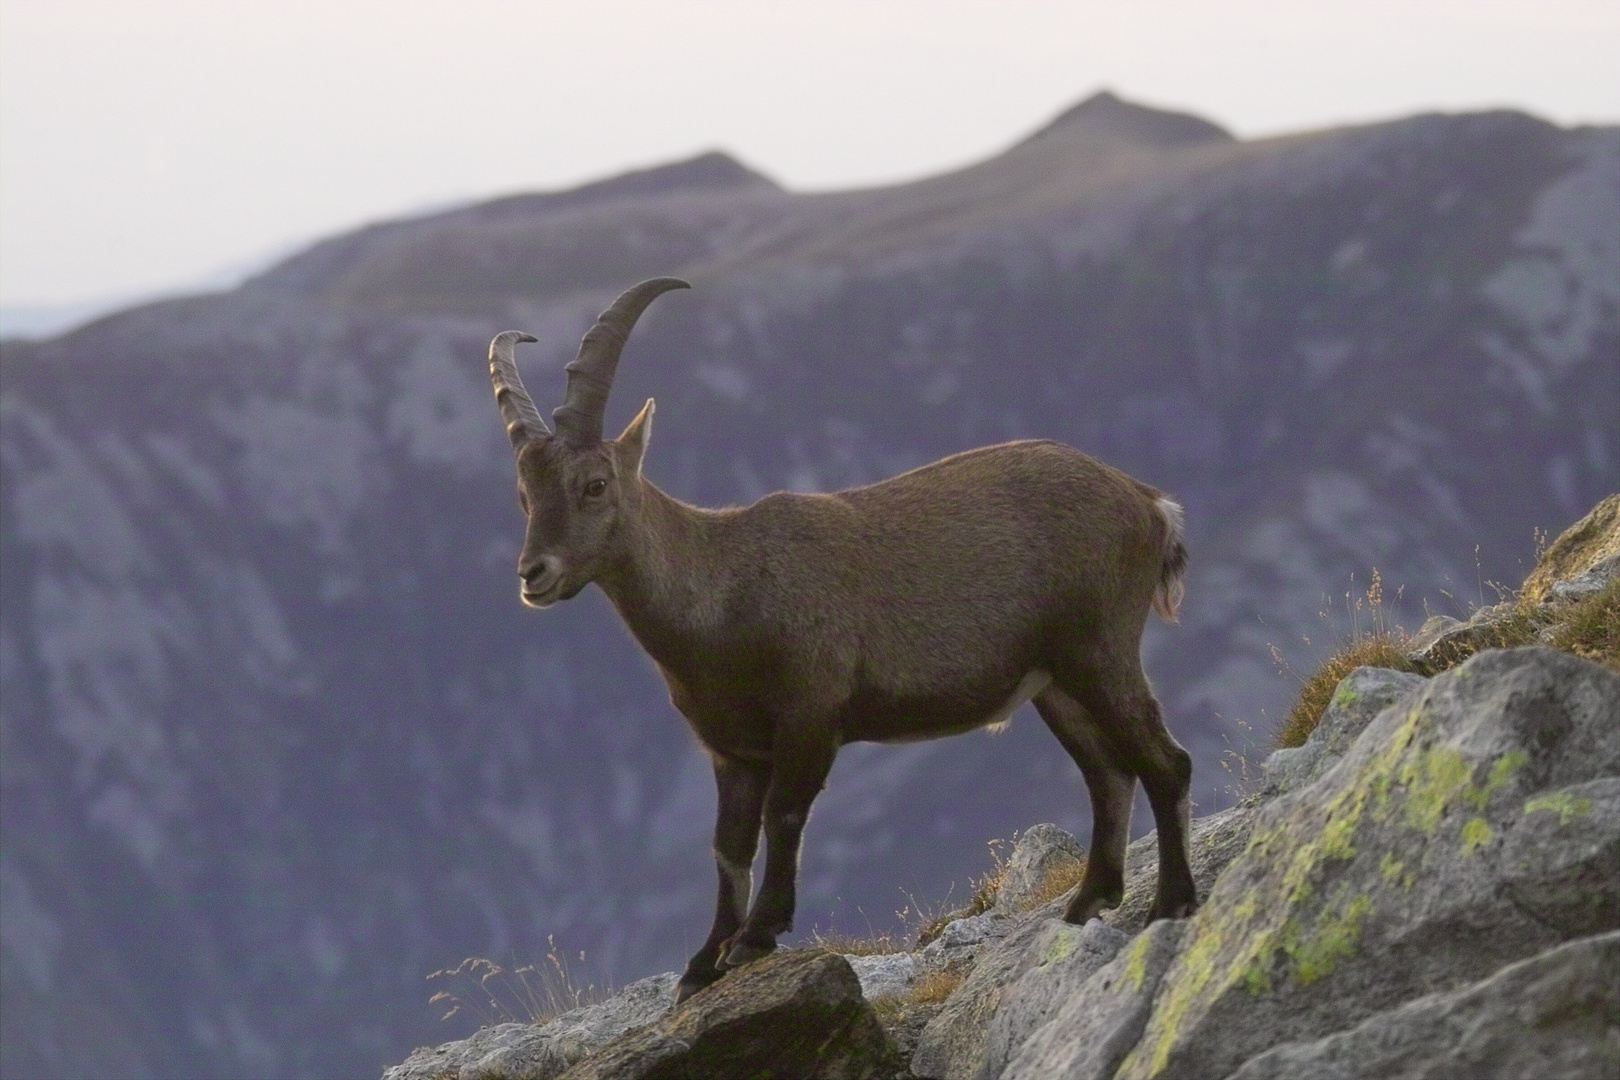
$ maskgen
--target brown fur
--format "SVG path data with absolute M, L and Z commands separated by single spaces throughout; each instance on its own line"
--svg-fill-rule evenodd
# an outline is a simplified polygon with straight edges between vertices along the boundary
M 1072 448 L 1051 442 L 1023 441 L 969 451 L 870 486 L 829 494 L 773 494 L 744 509 L 704 510 L 674 500 L 640 475 L 654 408 L 651 401 L 618 439 L 587 445 L 545 434 L 518 448 L 519 495 L 530 519 L 520 567 L 525 602 L 544 607 L 594 582 L 604 591 L 666 679 L 672 701 L 713 757 L 721 803 L 714 841 L 720 882 L 714 927 L 681 980 L 682 998 L 721 976 L 723 970 L 769 951 L 791 923 L 800 834 L 840 744 L 855 741 L 901 741 L 960 733 L 1001 718 L 1021 687 L 1083 772 L 1093 803 L 1093 844 L 1087 874 L 1065 917 L 1080 922 L 1119 902 L 1134 782 L 1143 780 L 1155 813 L 1161 852 L 1156 916 L 1182 917 L 1197 905 L 1186 849 L 1191 759 L 1169 734 L 1140 665 L 1140 638 L 1150 607 L 1173 619 L 1186 557 L 1178 508 L 1158 491 Z M 764 881 L 750 909 L 742 910 L 761 826 L 767 841 Z

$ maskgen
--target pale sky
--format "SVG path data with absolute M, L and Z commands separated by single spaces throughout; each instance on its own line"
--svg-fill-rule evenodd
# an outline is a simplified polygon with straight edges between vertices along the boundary
M 68 304 L 179 288 L 345 227 L 455 201 L 516 191 L 552 189 L 721 147 L 794 190 L 880 184 L 930 174 L 993 154 L 1099 87 L 1140 102 L 1193 111 L 1246 137 L 1396 117 L 1422 110 L 1523 109 L 1562 124 L 1620 121 L 1620 3 L 1615 0 L 1232 0 L 1027 0 L 592 0 L 585 2 L 208 0 L 204 2 L 0 0 L 0 305 Z

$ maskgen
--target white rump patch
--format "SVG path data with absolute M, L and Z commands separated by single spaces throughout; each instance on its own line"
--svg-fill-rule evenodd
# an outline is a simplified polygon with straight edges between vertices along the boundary
M 1182 506 L 1168 497 L 1160 497 L 1155 501 L 1155 505 L 1163 516 L 1169 528 L 1169 541 L 1174 541 L 1184 539 L 1184 511 Z
M 997 733 L 1005 729 L 1015 711 L 1052 684 L 1052 675 L 1046 671 L 1038 669 L 1029 672 L 1024 676 L 1008 700 L 984 722 L 992 733 Z

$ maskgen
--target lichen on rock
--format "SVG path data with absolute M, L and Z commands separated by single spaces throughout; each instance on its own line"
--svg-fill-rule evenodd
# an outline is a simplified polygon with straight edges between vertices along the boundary
M 1192 924 L 1141 1041 L 1119 1068 L 1120 1078 L 1224 1075 L 1272 1044 L 1323 1035 L 1425 992 L 1432 984 L 1482 978 L 1604 918 L 1620 879 L 1599 880 L 1613 854 L 1599 842 L 1552 843 L 1545 858 L 1569 862 L 1560 872 L 1581 886 L 1536 896 L 1542 907 L 1532 914 L 1510 894 L 1514 871 L 1500 859 L 1505 839 L 1529 819 L 1525 806 L 1544 794 L 1620 775 L 1620 731 L 1611 720 L 1620 708 L 1620 676 L 1552 649 L 1483 652 L 1378 716 L 1341 761 L 1312 782 L 1261 808 L 1247 850 L 1224 873 Z

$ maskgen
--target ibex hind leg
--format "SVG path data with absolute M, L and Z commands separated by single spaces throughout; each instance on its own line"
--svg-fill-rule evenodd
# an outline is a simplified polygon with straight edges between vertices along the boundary
M 1091 843 L 1084 877 L 1063 918 L 1072 923 L 1083 923 L 1122 902 L 1124 879 L 1124 860 L 1136 781 L 1134 774 L 1111 760 L 1111 752 L 1084 708 L 1073 697 L 1052 686 L 1034 699 L 1036 710 L 1079 767 L 1085 780 L 1092 805 Z
M 715 757 L 715 773 L 719 799 L 714 845 L 719 884 L 714 922 L 706 942 L 689 961 L 676 989 L 677 1004 L 720 978 L 724 972 L 719 962 L 724 948 L 742 924 L 748 908 L 752 879 L 751 869 L 760 833 L 762 810 L 770 776 L 769 765 Z
M 1159 856 L 1157 894 L 1148 919 L 1186 917 L 1197 909 L 1197 895 L 1190 864 L 1189 833 L 1191 758 L 1166 729 L 1161 708 L 1153 694 L 1133 649 L 1112 665 L 1093 664 L 1085 672 L 1064 672 L 1057 676 L 1064 691 L 1079 699 L 1094 721 L 1099 735 L 1111 750 L 1109 758 L 1141 779 L 1154 814 Z

